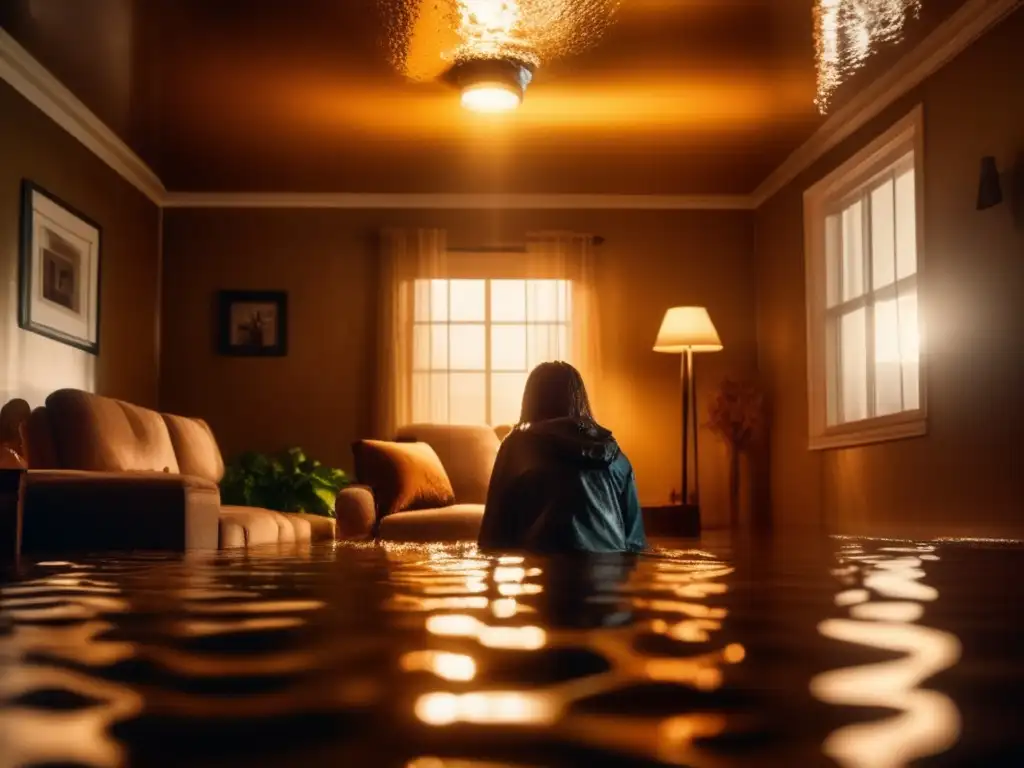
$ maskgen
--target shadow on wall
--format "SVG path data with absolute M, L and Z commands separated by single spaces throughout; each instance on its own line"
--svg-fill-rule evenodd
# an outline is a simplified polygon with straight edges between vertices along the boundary
M 14 398 L 23 398 L 34 408 L 43 405 L 47 396 L 58 388 L 75 388 L 94 393 L 96 380 L 96 357 L 89 353 L 19 328 L 14 319 L 10 317 L 0 362 L 0 402 L 5 402 Z

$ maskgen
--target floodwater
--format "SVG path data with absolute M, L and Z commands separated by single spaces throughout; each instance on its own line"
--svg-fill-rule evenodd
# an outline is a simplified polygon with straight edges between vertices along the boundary
M 0 578 L 0 765 L 395 766 L 426 768 L 605 765 L 778 766 L 1024 765 L 1024 646 L 1020 616 L 1024 549 L 1007 542 L 922 542 L 840 539 L 786 542 L 779 538 L 764 542 L 703 541 L 698 547 L 658 548 L 646 556 L 555 559 L 483 556 L 472 545 L 416 546 L 325 545 L 301 550 L 260 549 L 186 556 L 146 554 L 26 562 Z

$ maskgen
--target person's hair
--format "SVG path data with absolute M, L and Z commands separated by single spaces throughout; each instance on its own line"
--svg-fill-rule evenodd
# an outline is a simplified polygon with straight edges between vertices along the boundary
M 594 421 L 587 392 L 581 375 L 577 369 L 564 361 L 542 363 L 533 369 L 528 378 L 523 395 L 519 425 L 559 418 L 569 418 L 581 422 L 590 422 Z

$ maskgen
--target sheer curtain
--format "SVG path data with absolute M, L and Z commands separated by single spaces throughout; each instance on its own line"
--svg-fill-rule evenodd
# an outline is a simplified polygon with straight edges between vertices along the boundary
M 571 285 L 570 300 L 570 362 L 579 370 L 584 379 L 595 412 L 599 417 L 601 405 L 600 395 L 602 372 L 600 341 L 600 325 L 595 268 L 596 255 L 593 235 L 587 234 L 556 232 L 540 232 L 527 235 L 527 277 L 535 279 L 547 278 L 567 281 Z
M 381 245 L 378 344 L 379 357 L 375 422 L 375 432 L 380 438 L 391 439 L 398 427 L 412 421 L 413 322 L 414 318 L 416 280 L 447 278 L 447 247 L 445 230 L 435 229 L 399 230 L 391 229 L 382 232 Z

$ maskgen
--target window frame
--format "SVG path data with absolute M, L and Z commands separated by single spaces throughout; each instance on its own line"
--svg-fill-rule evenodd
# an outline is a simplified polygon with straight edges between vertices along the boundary
M 926 281 L 920 277 L 925 272 L 924 191 L 924 151 L 923 108 L 919 105 L 889 129 L 804 193 L 805 267 L 805 297 L 807 330 L 808 448 L 814 450 L 847 447 L 920 436 L 927 434 L 927 348 L 924 315 Z M 831 372 L 836 367 L 829 354 L 830 317 L 840 317 L 856 305 L 873 305 L 880 294 L 898 294 L 899 288 L 913 284 L 917 291 L 919 351 L 918 369 L 919 408 L 829 426 L 829 391 L 835 379 Z M 863 273 L 867 288 L 862 296 L 828 307 L 828 254 L 826 246 L 826 221 L 830 215 L 840 212 L 853 201 L 864 199 L 884 178 L 895 175 L 894 170 L 911 152 L 914 172 L 916 232 L 916 272 L 879 289 L 872 287 L 870 267 Z M 868 313 L 865 329 L 870 350 L 875 341 L 872 314 Z M 875 370 L 874 362 L 869 368 L 868 398 L 871 404 L 874 394 L 871 384 Z
M 460 269 L 445 277 L 421 278 L 428 281 L 444 281 L 446 285 L 449 319 L 442 321 L 416 319 L 415 289 L 409 327 L 409 369 L 408 405 L 410 416 L 416 421 L 413 413 L 415 408 L 413 378 L 418 374 L 444 373 L 449 375 L 462 373 L 483 375 L 485 384 L 484 403 L 484 422 L 494 428 L 502 424 L 491 424 L 493 405 L 493 375 L 504 373 L 523 373 L 524 377 L 529 375 L 529 335 L 531 327 L 549 327 L 564 328 L 567 347 L 567 358 L 572 356 L 574 318 L 572 309 L 573 283 L 572 279 L 548 277 L 530 278 L 517 276 L 509 277 L 503 275 L 482 277 L 463 274 Z M 415 364 L 416 349 L 415 342 L 417 326 L 447 326 L 449 330 L 453 326 L 482 326 L 484 330 L 484 367 L 480 369 L 451 368 L 451 342 L 449 333 L 448 350 L 448 368 L 417 368 Z M 492 319 L 492 282 L 505 280 L 526 282 L 547 281 L 564 283 L 566 292 L 565 299 L 568 312 L 566 320 L 529 320 L 529 288 L 524 291 L 524 312 L 526 319 L 519 321 Z M 526 334 L 526 368 L 522 370 L 493 369 L 492 331 L 494 327 L 522 327 Z M 480 320 L 460 320 L 454 321 L 450 319 L 451 298 L 451 282 L 461 280 L 478 281 L 484 284 L 484 317 Z M 449 424 L 462 424 L 451 420 L 451 385 L 449 380 L 447 413 Z M 432 349 L 427 357 L 432 360 Z

